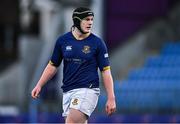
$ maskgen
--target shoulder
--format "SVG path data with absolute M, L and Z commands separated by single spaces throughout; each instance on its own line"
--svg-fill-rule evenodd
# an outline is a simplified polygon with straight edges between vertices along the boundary
M 91 36 L 94 42 L 98 45 L 104 44 L 104 40 L 103 40 L 98 36 L 92 33 L 91 32 Z
M 104 47 L 105 46 L 106 48 L 106 44 L 105 41 L 98 36 L 92 33 L 91 36 L 92 34 L 93 40 L 95 43 L 95 45 L 96 43 L 98 47 Z
M 71 32 L 68 32 L 64 34 L 59 36 L 58 39 L 59 40 L 63 40 L 71 37 Z
M 68 40 L 71 36 L 71 32 L 68 32 L 64 34 L 59 36 L 58 37 L 56 42 L 59 44 L 61 44 Z
M 99 42 L 100 41 L 102 40 L 100 37 L 92 33 L 91 32 L 91 36 L 93 39 L 94 41 L 94 39 Z

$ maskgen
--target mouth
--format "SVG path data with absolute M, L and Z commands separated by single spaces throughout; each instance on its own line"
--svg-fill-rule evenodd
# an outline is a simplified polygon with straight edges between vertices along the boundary
M 92 29 L 90 28 L 92 27 L 87 27 L 88 30 Z

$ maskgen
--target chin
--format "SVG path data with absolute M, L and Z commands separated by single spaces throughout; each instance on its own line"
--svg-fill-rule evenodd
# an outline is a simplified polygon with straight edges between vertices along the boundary
M 90 31 L 92 30 L 88 30 L 84 32 L 89 33 L 92 32 Z

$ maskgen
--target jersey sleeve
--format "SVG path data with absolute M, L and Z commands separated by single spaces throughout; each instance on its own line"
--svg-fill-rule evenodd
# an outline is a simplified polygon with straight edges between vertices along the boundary
M 105 41 L 100 41 L 98 45 L 97 52 L 97 60 L 98 66 L 100 70 L 100 71 L 104 71 L 108 69 L 110 69 L 109 58 L 107 48 L 105 43 L 103 42 Z
M 61 44 L 59 38 L 56 42 L 53 52 L 53 53 L 49 62 L 49 64 L 50 64 L 57 67 L 60 65 L 63 57 L 62 56 Z

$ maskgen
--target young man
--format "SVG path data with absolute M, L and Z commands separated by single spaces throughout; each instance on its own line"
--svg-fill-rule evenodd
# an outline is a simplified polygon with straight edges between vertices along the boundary
M 76 9 L 75 9 L 72 16 L 74 24 L 71 31 L 58 38 L 51 58 L 40 79 L 33 90 L 31 94 L 33 98 L 37 98 L 43 86 L 56 72 L 57 68 L 60 64 L 62 60 L 64 61 L 63 76 L 63 87 L 62 85 L 63 93 L 63 114 L 66 123 L 87 123 L 88 118 L 94 110 L 97 104 L 98 99 L 100 92 L 99 86 L 98 69 L 99 68 L 102 74 L 104 84 L 107 94 L 107 102 L 105 108 L 108 115 L 111 115 L 116 110 L 115 95 L 114 96 L 113 80 L 111 74 L 108 56 L 107 49 L 105 43 L 98 37 L 91 33 L 91 30 L 93 23 L 94 14 L 90 9 L 81 7 Z

